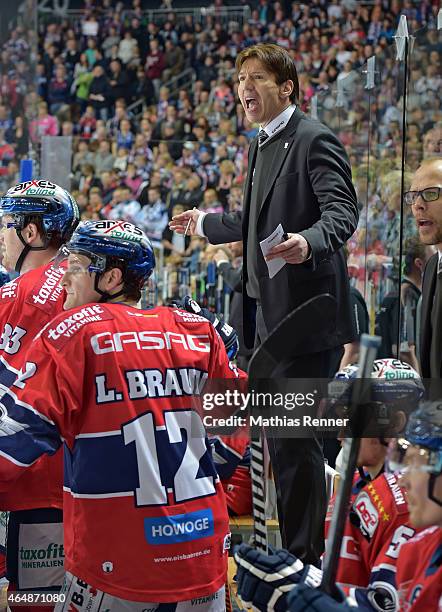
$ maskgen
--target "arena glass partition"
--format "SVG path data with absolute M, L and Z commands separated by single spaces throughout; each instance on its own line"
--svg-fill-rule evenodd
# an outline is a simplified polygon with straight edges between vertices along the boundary
M 399 269 L 401 235 L 401 189 L 403 134 L 403 121 L 401 103 L 404 85 L 404 69 L 402 63 L 396 59 L 396 48 L 394 42 L 384 49 L 383 53 L 377 53 L 366 63 L 366 69 L 371 75 L 371 86 L 369 90 L 369 104 L 368 121 L 369 141 L 367 157 L 360 171 L 367 173 L 367 203 L 361 225 L 361 239 L 364 243 L 365 261 L 365 289 L 364 294 L 370 318 L 370 331 L 382 336 L 383 342 L 378 354 L 379 357 L 394 357 L 397 351 L 397 336 L 399 304 L 398 293 L 400 280 Z
M 366 227 L 369 206 L 368 193 L 370 154 L 369 150 L 370 138 L 370 92 L 367 88 L 367 71 L 366 66 L 356 69 L 347 66 L 348 70 L 333 83 L 326 87 L 321 88 L 311 100 L 310 115 L 330 127 L 344 145 L 351 163 L 353 182 L 356 190 L 360 215 L 358 228 L 346 245 L 347 253 L 348 271 L 351 285 L 357 289 L 366 300 L 367 293 L 367 254 Z
M 327 90 L 318 92 L 311 102 L 311 114 L 329 126 L 344 144 L 351 162 L 353 181 L 357 194 L 360 212 L 358 228 L 347 244 L 350 282 L 363 296 L 369 313 L 369 331 L 381 335 L 383 340 L 379 357 L 401 357 L 401 348 L 407 348 L 398 339 L 406 340 L 404 329 L 409 323 L 410 313 L 404 314 L 399 298 L 406 249 L 410 240 L 416 233 L 412 212 L 402 205 L 403 193 L 409 186 L 411 175 L 406 155 L 417 156 L 407 145 L 406 109 L 412 47 L 408 39 L 402 42 L 403 52 L 398 54 L 398 46 L 394 40 L 383 48 L 378 46 L 376 54 L 371 55 L 363 66 L 357 69 L 351 69 Z M 405 355 L 406 359 L 416 365 L 413 355 Z
M 364 299 L 367 300 L 367 283 L 366 264 L 368 255 L 365 230 L 369 203 L 368 198 L 368 180 L 370 157 L 370 91 L 367 87 L 368 79 L 367 70 L 365 65 L 359 68 L 352 68 L 349 61 L 346 77 L 337 79 L 337 104 L 341 111 L 341 120 L 337 134 L 345 146 L 351 163 L 353 181 L 357 196 L 360 217 L 357 229 L 347 244 L 348 258 L 347 256 L 348 269 L 351 285 L 360 292 Z
M 349 242 L 349 271 L 352 281 L 364 295 L 370 316 L 370 330 L 382 336 L 382 344 L 378 357 L 398 357 L 418 368 L 417 347 L 419 343 L 419 285 L 418 281 L 411 283 L 413 261 L 418 257 L 424 261 L 431 253 L 431 249 L 423 249 L 418 240 L 416 227 L 411 208 L 405 204 L 403 196 L 410 186 L 413 174 L 423 159 L 441 154 L 441 115 L 439 54 L 441 35 L 435 26 L 411 32 L 403 17 L 394 41 L 372 57 L 361 70 L 367 74 L 366 97 L 354 102 L 368 120 L 368 144 L 365 157 L 352 147 L 351 154 L 354 181 L 360 204 L 364 203 L 357 232 Z M 361 195 L 366 184 L 366 194 Z

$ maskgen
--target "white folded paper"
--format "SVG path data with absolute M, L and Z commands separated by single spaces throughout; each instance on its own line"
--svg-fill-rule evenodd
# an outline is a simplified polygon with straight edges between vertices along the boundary
M 284 241 L 284 229 L 280 223 L 276 228 L 267 238 L 260 242 L 260 246 L 264 257 L 266 256 L 273 247 L 279 244 Z M 277 258 L 267 262 L 266 261 L 269 273 L 269 278 L 273 278 L 284 266 L 287 262 L 281 257 Z

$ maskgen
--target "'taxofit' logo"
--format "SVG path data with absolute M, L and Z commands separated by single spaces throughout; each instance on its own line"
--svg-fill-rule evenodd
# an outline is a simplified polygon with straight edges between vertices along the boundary
M 56 567 L 63 566 L 65 557 L 63 544 L 59 544 L 51 542 L 46 548 L 26 548 L 21 545 L 19 552 L 20 562 L 23 568 L 50 567 Z
M 47 331 L 47 336 L 52 339 L 56 340 L 63 336 L 69 337 L 83 325 L 89 322 L 102 320 L 100 314 L 104 312 L 102 308 L 98 305 L 94 305 L 83 308 L 62 320 L 55 328 L 52 328 Z
M 64 269 L 48 268 L 44 273 L 47 278 L 43 282 L 37 294 L 32 295 L 33 302 L 36 304 L 40 304 L 45 305 L 48 299 L 53 302 L 57 301 L 63 290 L 59 283 L 64 273 Z

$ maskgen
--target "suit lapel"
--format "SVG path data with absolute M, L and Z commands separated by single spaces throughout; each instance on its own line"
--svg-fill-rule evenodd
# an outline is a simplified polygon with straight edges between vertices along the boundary
M 258 215 L 259 215 L 267 199 L 280 172 L 281 168 L 292 145 L 299 122 L 303 115 L 303 113 L 296 108 L 286 127 L 283 129 L 281 138 L 277 149 L 275 152 L 266 182 L 266 186 L 264 192 L 263 197 L 259 205 Z
M 255 165 L 256 156 L 258 148 L 258 138 L 256 137 L 251 142 L 248 154 L 248 170 L 245 184 L 244 188 L 243 199 L 244 204 L 243 209 L 243 225 L 246 229 L 248 225 L 249 208 L 250 208 L 251 191 L 253 179 L 253 172 Z
M 422 292 L 421 330 L 421 361 L 428 361 L 429 364 L 429 355 L 431 339 L 431 312 L 433 301 L 437 276 L 438 256 L 436 252 L 428 261 L 424 274 Z M 425 355 L 428 353 L 428 360 Z

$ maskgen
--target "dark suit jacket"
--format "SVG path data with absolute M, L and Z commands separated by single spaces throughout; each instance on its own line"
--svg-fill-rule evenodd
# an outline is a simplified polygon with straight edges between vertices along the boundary
M 260 293 L 264 320 L 270 332 L 288 313 L 307 300 L 322 293 L 329 293 L 336 297 L 338 308 L 337 320 L 329 320 L 327 331 L 305 348 L 306 353 L 315 352 L 339 346 L 353 339 L 353 332 L 346 262 L 341 248 L 356 229 L 358 218 L 357 198 L 352 184 L 350 166 L 343 146 L 332 132 L 320 122 L 308 118 L 297 108 L 283 132 L 279 148 L 268 171 L 268 180 L 258 215 L 257 228 L 258 241 L 263 240 L 281 223 L 285 231 L 302 234 L 310 244 L 312 256 L 310 260 L 300 265 L 287 264 L 273 279 L 269 278 L 267 265 L 257 243 Z M 258 145 L 256 137 L 251 144 L 249 152 L 249 167 L 244 193 L 243 213 L 221 214 L 208 214 L 204 220 L 203 229 L 210 242 L 216 244 L 240 240 L 244 241 L 243 284 L 247 283 L 247 243 L 252 172 Z M 254 324 L 253 309 L 256 302 L 248 297 L 244 288 L 244 311 L 245 341 L 250 347 L 254 340 Z
M 421 373 L 423 378 L 430 378 L 430 351 L 432 335 L 431 328 L 431 313 L 436 284 L 438 261 L 438 252 L 429 259 L 425 268 L 423 279 L 422 292 L 421 318 L 420 325 L 420 357 Z

